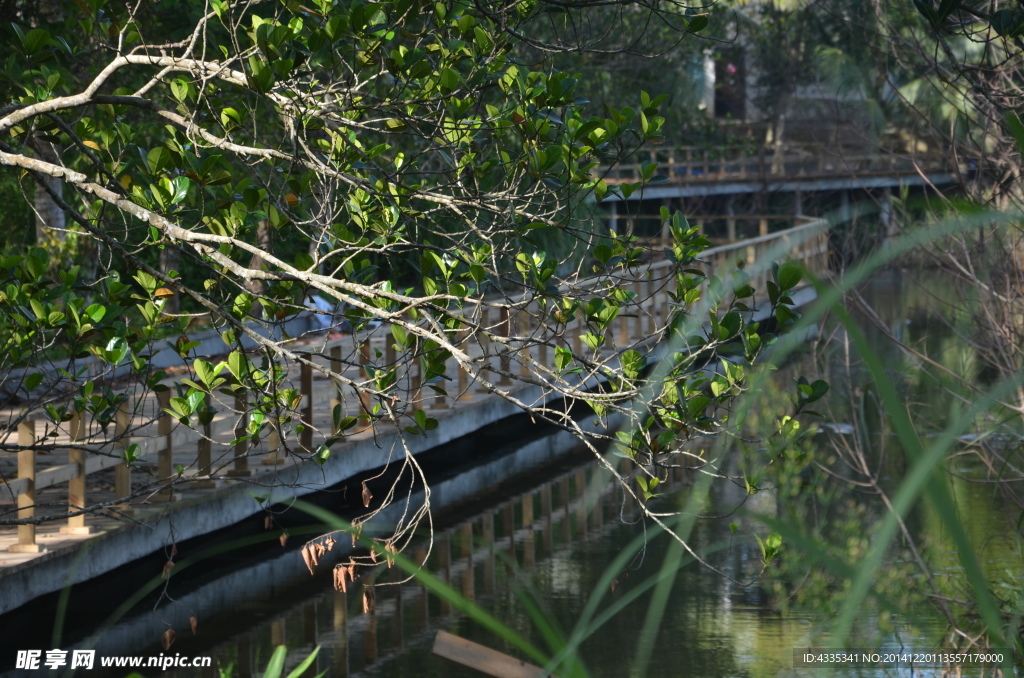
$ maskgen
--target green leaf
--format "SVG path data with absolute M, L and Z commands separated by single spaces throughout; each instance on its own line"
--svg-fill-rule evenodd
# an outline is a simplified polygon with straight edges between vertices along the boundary
M 146 157 L 146 163 L 150 173 L 155 175 L 173 164 L 171 151 L 163 146 L 159 146 L 150 150 Z
M 955 11 L 960 8 L 961 0 L 940 0 L 936 18 L 939 21 L 943 21 L 951 15 Z
M 173 97 L 179 102 L 183 102 L 187 99 L 189 92 L 189 84 L 182 78 L 176 78 L 170 82 L 170 89 Z
M 691 33 L 697 33 L 706 28 L 709 22 L 707 14 L 702 14 L 696 16 L 689 20 L 688 28 Z
M 391 333 L 395 340 L 396 344 L 400 350 L 405 349 L 408 345 L 408 335 L 404 327 L 396 324 L 391 324 Z
M 784 292 L 792 289 L 796 287 L 802 279 L 803 273 L 801 269 L 798 265 L 791 263 L 786 263 L 779 266 L 778 277 L 778 285 L 780 290 Z
M 41 383 L 43 379 L 43 375 L 40 373 L 32 373 L 27 376 L 24 381 L 24 386 L 26 391 L 30 391 L 36 388 Z
M 139 444 L 133 443 L 124 448 L 123 456 L 126 464 L 131 464 L 139 459 L 140 448 Z
M 241 350 L 236 349 L 229 353 L 226 364 L 230 373 L 234 376 L 237 381 L 241 382 L 247 376 L 248 368 L 248 359 Z
M 100 354 L 101 359 L 113 366 L 119 365 L 125 358 L 129 349 L 126 339 L 122 337 L 116 337 L 109 340 L 105 348 Z
M 47 30 L 37 28 L 30 31 L 22 37 L 22 42 L 25 52 L 29 55 L 34 55 L 42 49 L 50 44 L 52 38 Z
M 249 69 L 247 77 L 250 88 L 261 93 L 267 92 L 274 86 L 275 76 L 273 69 L 264 61 L 257 56 L 253 56 L 248 59 Z
M 220 120 L 223 126 L 228 130 L 241 125 L 243 119 L 241 113 L 235 108 L 228 107 L 222 110 L 220 116 Z
M 646 366 L 646 359 L 642 354 L 635 350 L 626 350 L 620 357 L 620 362 L 624 375 L 631 380 L 637 378 Z
M 264 673 L 263 678 L 281 678 L 284 669 L 287 652 L 285 645 L 280 645 L 276 647 Z
M 449 68 L 445 68 L 441 72 L 439 79 L 439 83 L 442 89 L 449 91 L 456 89 L 460 83 L 459 75 L 453 70 Z
M 556 370 L 563 372 L 573 359 L 572 353 L 569 349 L 562 347 L 555 347 L 555 357 L 554 359 Z
M 24 264 L 28 272 L 32 277 L 37 279 L 43 276 L 46 272 L 49 262 L 49 255 L 46 250 L 38 247 L 33 247 L 29 252 L 28 256 L 24 260 Z

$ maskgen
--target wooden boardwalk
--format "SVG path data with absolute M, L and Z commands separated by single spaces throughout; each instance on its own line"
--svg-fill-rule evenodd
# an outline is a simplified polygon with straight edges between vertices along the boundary
M 610 190 L 605 202 L 669 199 L 686 197 L 756 193 L 867 190 L 905 186 L 949 185 L 964 181 L 977 174 L 977 167 L 966 161 L 956 162 L 945 153 L 936 151 L 913 154 L 871 151 L 862 146 L 825 146 L 821 144 L 789 144 L 784 146 L 762 148 L 755 152 L 730 151 L 724 152 L 688 147 L 653 147 L 640 153 L 629 162 L 595 168 L 593 174 L 614 189 L 622 184 L 639 182 L 647 175 L 647 185 L 621 196 Z M 647 169 L 652 162 L 657 165 L 653 177 Z
M 930 174 L 952 172 L 968 173 L 966 164 L 962 167 L 952 162 L 945 153 L 931 152 L 912 155 L 893 153 L 868 152 L 863 148 L 823 147 L 819 145 L 790 144 L 777 148 L 763 148 L 755 152 L 715 152 L 694 147 L 652 147 L 634 158 L 632 162 L 597 168 L 595 173 L 611 184 L 640 181 L 644 175 L 644 168 L 651 163 L 659 165 L 656 172 L 667 184 L 699 183 L 744 180 L 819 178 L 841 176 L 884 176 Z
M 125 526 L 157 519 L 217 495 L 225 489 L 250 485 L 254 494 L 266 494 L 266 488 L 294 483 L 298 467 L 313 464 L 302 450 L 315 450 L 334 429 L 333 409 L 340 405 L 344 415 L 354 416 L 371 406 L 368 393 L 342 388 L 310 368 L 292 365 L 286 382 L 301 392 L 300 417 L 310 426 L 298 440 L 271 433 L 254 446 L 232 444 L 245 422 L 245 405 L 216 392 L 213 404 L 220 412 L 203 436 L 161 414 L 163 404 L 152 394 L 132 400 L 117 423 L 105 433 L 89 422 L 76 431 L 69 421 L 58 427 L 43 421 L 27 421 L 15 408 L 0 412 L 2 435 L 43 438 L 53 443 L 53 453 L 20 452 L 17 460 L 0 456 L 0 515 L 25 517 L 65 516 L 67 505 L 84 506 L 113 501 L 135 493 L 133 500 L 92 513 L 30 525 L 0 527 L 0 581 L 7 573 L 30 566 L 32 560 L 73 549 L 83 541 Z M 498 398 L 516 398 L 530 392 L 528 405 L 541 404 L 553 391 L 522 383 L 498 376 L 499 369 L 530 377 L 534 364 L 550 365 L 553 358 L 545 344 L 466 345 L 462 346 L 476 370 L 493 376 L 491 387 L 475 382 L 467 371 L 459 368 L 446 397 L 422 386 L 416 373 L 402 374 L 400 387 L 411 395 L 411 405 L 421 408 L 443 428 L 449 418 Z M 773 256 L 799 261 L 812 270 L 823 274 L 828 268 L 827 222 L 814 221 L 739 242 L 714 247 L 701 255 L 710 273 L 731 270 L 740 259 L 755 273 L 752 285 L 764 290 L 768 259 Z M 670 310 L 665 271 L 670 270 L 670 261 L 653 261 L 633 280 L 624 280 L 646 303 L 619 318 L 608 334 L 614 347 L 650 347 L 657 343 Z M 379 327 L 356 336 L 315 336 L 289 346 L 323 364 L 344 365 L 344 376 L 359 382 L 371 354 L 394 359 L 390 327 Z M 346 432 L 344 440 L 335 444 L 326 465 L 346 464 L 346 451 L 373 444 L 375 437 L 397 431 L 396 424 L 379 418 L 376 431 L 362 423 Z M 483 323 L 512 337 L 541 331 L 530 327 L 528 317 L 509 316 L 507 310 L 485 305 Z M 581 336 L 588 328 L 579 320 L 547 338 L 582 352 Z M 130 468 L 124 464 L 124 450 L 130 445 L 138 445 L 138 459 Z M 89 440 L 89 451 L 68 452 L 72 437 Z M 172 493 L 156 492 L 162 480 L 179 479 Z M 391 451 L 380 450 L 378 466 L 385 463 Z M 297 495 L 317 488 L 294 488 Z M 251 514 L 262 510 L 253 500 Z

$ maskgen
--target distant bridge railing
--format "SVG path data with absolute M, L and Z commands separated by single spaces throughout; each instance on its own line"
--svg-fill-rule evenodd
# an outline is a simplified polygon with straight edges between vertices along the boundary
M 795 226 L 816 221 L 815 217 L 771 214 L 709 214 L 690 216 L 687 220 L 691 226 L 697 226 L 699 230 L 714 246 L 729 244 L 750 238 L 764 236 L 791 228 Z M 608 218 L 609 227 L 621 234 L 626 233 L 637 236 L 641 243 L 650 247 L 668 246 L 670 239 L 668 224 L 655 214 L 618 214 Z
M 611 184 L 642 180 L 644 166 L 651 162 L 658 163 L 657 174 L 667 178 L 667 183 L 676 184 L 730 180 L 752 180 L 772 178 L 812 178 L 834 176 L 888 175 L 948 172 L 966 172 L 967 168 L 960 167 L 943 152 L 929 152 L 910 155 L 891 153 L 866 153 L 863 148 L 829 148 L 815 146 L 784 146 L 778 149 L 766 148 L 753 155 L 737 151 L 720 154 L 694 147 L 654 147 L 641 152 L 630 162 L 596 168 L 593 174 Z

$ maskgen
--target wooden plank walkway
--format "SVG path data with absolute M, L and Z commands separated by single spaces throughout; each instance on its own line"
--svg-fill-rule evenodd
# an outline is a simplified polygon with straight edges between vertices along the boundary
M 0 515 L 66 515 L 69 498 L 74 505 L 110 504 L 132 492 L 141 493 L 127 505 L 109 506 L 101 511 L 35 525 L 0 527 L 0 578 L 54 552 L 65 552 L 87 540 L 120 527 L 158 519 L 179 506 L 205 501 L 224 489 L 251 483 L 254 493 L 265 494 L 267 487 L 287 485 L 306 461 L 284 448 L 315 448 L 333 428 L 333 406 L 339 404 L 348 416 L 364 410 L 366 395 L 347 389 L 340 394 L 334 382 L 311 370 L 291 365 L 286 381 L 303 394 L 302 415 L 317 433 L 304 440 L 277 440 L 272 434 L 239 457 L 233 441 L 241 420 L 230 398 L 216 392 L 214 405 L 222 412 L 213 421 L 206 441 L 195 431 L 158 415 L 162 405 L 152 393 L 131 402 L 132 414 L 110 428 L 107 443 L 78 461 L 62 446 L 71 444 L 71 426 L 34 422 L 32 435 L 52 441 L 55 448 L 51 454 L 19 453 L 19 460 L 0 456 Z M 781 247 L 786 258 L 799 261 L 821 273 L 828 269 L 827 222 L 815 221 L 776 233 L 710 249 L 701 255 L 711 272 L 731 270 L 738 259 L 746 262 L 756 288 L 763 289 L 767 271 L 753 265 Z M 644 275 L 628 282 L 646 303 L 630 317 L 621 317 L 609 333 L 614 346 L 652 346 L 670 310 L 664 281 L 658 284 L 659 271 L 669 270 L 670 261 L 650 263 Z M 421 386 L 415 374 L 403 374 L 401 387 L 412 394 L 413 403 L 444 427 L 448 418 L 499 397 L 460 368 L 447 398 Z M 368 353 L 389 354 L 390 329 L 383 326 L 359 336 L 317 337 L 291 347 L 314 354 L 319 362 L 347 360 L 344 375 L 357 381 Z M 487 345 L 464 346 L 474 364 L 495 375 L 499 368 L 528 376 L 534 364 L 549 365 L 553 357 L 543 345 L 500 353 Z M 346 441 L 337 444 L 326 464 L 341 463 L 346 451 L 396 429 L 396 425 L 380 419 L 376 433 L 363 423 L 346 433 Z M 535 405 L 551 394 L 524 383 L 513 388 L 512 380 L 495 378 L 498 388 L 511 398 L 530 391 Z M 26 424 L 17 410 L 0 411 L 0 422 L 7 422 L 0 435 L 26 435 Z M 559 341 L 580 351 L 585 324 L 573 321 L 558 337 Z M 180 475 L 187 483 L 177 486 L 171 496 L 144 491 L 157 480 Z M 497 315 L 484 322 L 499 329 L 526 325 L 494 308 Z M 129 474 L 123 460 L 123 449 L 131 444 L 139 444 L 139 459 Z M 88 434 L 103 435 L 92 423 L 76 433 L 78 440 Z M 382 450 L 381 465 L 388 454 Z

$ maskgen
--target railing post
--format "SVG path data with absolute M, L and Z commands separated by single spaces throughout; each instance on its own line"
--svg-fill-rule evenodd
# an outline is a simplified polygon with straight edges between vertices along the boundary
M 469 381 L 469 374 L 467 368 L 460 364 L 458 370 L 458 401 L 471 401 L 473 398 L 470 388 Z M 464 330 L 460 332 L 457 347 L 468 356 L 469 334 L 469 330 Z
M 235 397 L 234 408 L 238 414 L 238 419 L 234 432 L 235 438 L 233 468 L 227 472 L 229 476 L 240 477 L 247 477 L 252 475 L 249 465 L 248 454 L 251 443 L 247 440 L 239 440 L 248 434 L 249 415 L 248 410 L 248 392 L 243 390 Z
M 81 413 L 75 412 L 68 424 L 70 446 L 68 452 L 68 463 L 78 466 L 75 475 L 69 482 L 68 487 L 68 511 L 81 510 L 86 506 L 86 454 L 84 449 L 72 447 L 85 438 L 84 431 L 84 419 Z M 60 534 L 87 535 L 92 533 L 91 527 L 85 526 L 85 513 L 67 518 L 67 525 L 60 528 Z
M 279 422 L 272 420 L 269 424 L 270 430 L 265 440 L 269 453 L 265 459 L 261 460 L 261 464 L 266 465 L 279 465 L 285 463 L 284 456 L 280 454 L 278 449 L 281 445 L 281 438 L 279 430 Z
M 173 463 L 173 418 L 165 410 L 170 407 L 171 390 L 169 389 L 157 393 L 158 410 L 157 415 L 157 427 L 158 439 L 162 441 L 163 446 L 158 452 L 158 460 L 157 477 L 160 482 L 168 482 L 174 476 Z M 168 488 L 157 493 L 156 498 L 163 500 L 170 500 L 172 496 L 172 489 Z
M 129 432 L 131 421 L 131 414 L 129 410 L 129 402 L 126 398 L 120 405 L 115 416 L 115 447 L 123 452 L 130 446 Z M 116 498 L 127 498 L 131 493 L 131 468 L 126 459 L 115 467 L 115 474 L 114 493 Z M 116 505 L 117 510 L 124 512 L 130 510 L 130 499 Z
M 581 356 L 583 352 L 583 347 L 581 337 L 583 330 L 584 323 L 582 317 L 582 310 L 578 310 L 576 315 L 572 321 L 572 342 L 573 352 Z
M 501 350 L 500 367 L 502 373 L 498 384 L 507 385 L 511 383 L 510 377 L 506 374 L 510 371 L 511 365 L 509 343 L 503 343 Z M 498 334 L 507 340 L 511 334 L 510 328 L 511 320 L 508 306 L 502 304 L 500 311 L 499 329 Z
M 422 365 L 420 359 L 416 358 L 410 368 L 411 373 L 410 378 L 410 405 L 415 408 L 416 406 L 422 408 Z
M 368 334 L 360 344 L 359 351 L 359 362 L 360 366 L 359 373 L 359 380 L 368 379 L 368 374 L 366 368 L 370 363 L 371 349 L 371 341 Z M 372 410 L 372 397 L 370 393 L 358 388 L 358 394 L 365 413 L 369 414 Z
M 480 371 L 481 375 L 487 374 L 487 378 L 493 382 L 493 376 L 489 374 L 491 365 L 490 350 L 492 343 L 488 335 L 491 330 L 489 323 L 490 321 L 490 312 L 488 307 L 481 304 L 479 326 L 481 330 L 478 335 L 482 353 Z M 477 384 L 478 391 L 482 393 L 487 393 L 488 389 L 478 379 Z
M 645 282 L 645 294 L 643 300 L 648 307 L 646 315 L 648 319 L 648 336 L 653 336 L 657 329 L 657 320 L 655 306 L 655 302 L 657 294 L 655 283 L 648 278 Z
M 209 476 L 212 472 L 212 420 L 202 424 L 201 436 L 198 441 L 197 448 L 197 476 Z M 211 479 L 194 481 L 190 484 L 193 489 L 207 489 L 215 487 L 215 482 Z M 212 407 L 212 398 L 211 394 L 206 394 L 203 402 L 204 410 Z M 209 416 L 205 411 L 203 416 Z
M 344 393 L 342 388 L 335 383 L 335 397 L 330 399 L 329 403 L 332 422 L 332 433 L 336 435 L 340 432 L 334 428 L 334 413 L 336 408 L 341 408 L 340 413 L 341 417 L 345 417 L 344 404 Z M 335 344 L 330 347 L 329 367 L 331 371 L 343 372 L 344 369 L 341 362 L 342 353 L 340 344 Z
M 302 421 L 303 429 L 300 435 L 300 445 L 307 453 L 311 453 L 313 449 L 313 421 L 314 413 L 313 390 L 313 377 L 312 366 L 307 362 L 301 362 L 300 367 L 300 389 L 303 400 Z
M 18 477 L 27 481 L 26 491 L 18 495 L 17 500 L 18 512 L 16 516 L 20 519 L 35 518 L 35 503 L 36 499 L 35 484 L 35 460 L 36 452 L 33 446 L 35 442 L 35 421 L 22 421 L 18 426 L 18 433 L 17 437 L 19 446 L 28 449 L 21 449 L 18 453 Z M 32 524 L 17 525 L 17 543 L 8 547 L 9 551 L 15 553 L 42 553 L 47 550 L 36 543 L 36 526 Z
M 518 356 L 519 354 L 519 374 L 523 377 L 529 377 L 531 373 L 530 361 L 532 356 L 532 352 L 530 346 L 531 322 L 531 318 L 528 307 L 521 308 L 517 316 L 516 333 L 525 338 L 519 345 Z
M 619 333 L 618 342 L 621 347 L 627 346 L 630 342 L 629 323 L 629 318 L 623 315 L 621 311 L 627 309 L 624 305 L 620 310 L 620 313 L 616 317 L 619 327 Z

